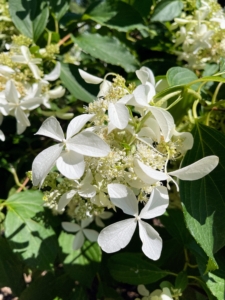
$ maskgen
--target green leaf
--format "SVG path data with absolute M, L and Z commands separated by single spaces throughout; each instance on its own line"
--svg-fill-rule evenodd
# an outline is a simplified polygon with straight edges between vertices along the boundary
M 195 73 L 190 70 L 186 68 L 178 67 L 174 67 L 170 69 L 169 69 L 166 76 L 167 76 L 167 80 L 169 85 L 172 86 L 181 85 L 185 85 L 193 81 L 198 79 L 198 78 Z M 194 89 L 198 87 L 198 85 L 196 85 L 192 87 L 194 88 Z
M 220 58 L 219 68 L 220 72 L 225 72 L 225 58 Z
M 158 21 L 160 22 L 171 21 L 176 17 L 178 17 L 181 13 L 183 8 L 183 4 L 182 1 L 178 0 L 161 0 L 156 6 L 153 13 L 151 20 L 152 21 Z
M 208 275 L 207 279 L 206 284 L 214 296 L 219 300 L 224 299 L 225 295 L 225 281 L 223 276 L 223 278 L 219 277 L 216 275 L 212 273 L 208 273 Z
M 184 204 L 184 213 L 188 229 L 189 229 L 192 235 L 209 257 L 208 267 L 212 270 L 216 268 L 216 265 L 213 254 L 225 245 L 225 233 L 223 223 L 224 223 L 225 209 L 225 189 L 224 180 L 225 158 L 224 154 L 225 148 L 225 136 L 221 133 L 213 129 L 197 123 L 192 132 L 194 139 L 194 145 L 192 149 L 188 151 L 182 163 L 182 167 L 186 166 L 200 159 L 209 155 L 217 155 L 219 158 L 219 165 L 208 175 L 201 179 L 193 181 L 180 181 L 180 188 L 181 200 Z
M 12 290 L 14 295 L 19 296 L 22 291 L 25 287 L 25 284 L 23 276 L 23 265 L 22 263 L 12 251 L 9 246 L 6 239 L 0 237 L 0 288 L 7 286 L 10 286 Z
M 54 232 L 50 226 L 47 226 L 42 222 L 41 217 L 43 213 L 43 205 L 42 194 L 38 191 L 27 191 L 15 194 L 12 196 L 4 203 L 8 210 L 5 221 L 5 236 L 8 238 L 10 245 L 14 252 L 19 252 L 28 265 L 45 270 L 51 269 L 52 266 L 57 253 L 57 243 Z
M 128 4 L 121 1 L 116 1 L 106 0 L 104 1 L 98 1 L 91 4 L 86 11 L 82 20 L 91 19 L 100 24 L 117 30 L 125 32 L 133 30 L 148 28 L 144 26 L 143 21 L 138 11 Z
M 19 31 L 24 35 L 32 39 L 36 42 L 46 27 L 48 20 L 49 15 L 49 11 L 46 0 L 9 0 L 9 9 L 12 20 Z
M 187 273 L 186 271 L 181 271 L 183 272 L 180 272 L 176 278 L 175 283 L 175 289 L 179 289 L 181 292 L 185 290 L 188 284 L 188 280 Z
M 74 280 L 78 280 L 81 284 L 85 285 L 90 286 L 93 279 L 98 269 L 101 258 L 101 250 L 97 243 L 92 243 L 88 241 L 85 242 L 81 249 L 74 251 L 72 245 L 73 245 L 74 235 L 65 233 L 66 232 L 61 232 L 59 239 L 59 244 L 62 249 L 61 258 L 63 261 L 64 267 L 66 271 Z
M 89 90 L 90 90 L 92 85 L 85 83 L 85 82 L 81 77 L 78 70 L 78 67 L 75 66 L 71 64 L 63 64 L 62 62 L 61 67 L 61 73 L 60 77 L 64 86 L 69 90 L 72 95 L 78 99 L 83 101 L 87 103 L 91 102 L 97 97 L 90 93 Z M 98 93 L 96 89 L 96 96 L 97 94 Z M 98 88 L 98 86 L 95 87 Z
M 77 37 L 73 37 L 74 42 L 78 44 L 81 49 L 92 56 L 110 64 L 120 66 L 124 68 L 128 72 L 134 72 L 138 68 L 139 64 L 135 57 L 131 54 L 127 47 L 118 40 L 117 38 L 108 36 L 103 36 L 96 34 L 85 33 Z
M 65 15 L 69 8 L 69 0 L 50 0 L 50 3 L 56 19 L 58 21 Z
M 114 279 L 120 282 L 125 282 L 125 283 L 138 285 L 139 284 L 147 284 L 158 281 L 168 275 L 168 272 L 162 270 L 148 260 L 143 258 L 143 255 L 134 254 L 128 253 L 120 253 L 114 255 L 109 259 L 108 264 L 109 270 L 111 274 Z

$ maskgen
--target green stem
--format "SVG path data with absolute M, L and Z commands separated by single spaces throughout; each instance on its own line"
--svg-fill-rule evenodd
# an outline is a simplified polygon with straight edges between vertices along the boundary
M 220 89 L 223 83 L 224 82 L 220 82 L 217 86 L 215 92 L 214 92 L 212 100 L 212 104 L 214 104 L 216 101 L 217 96 Z
M 24 184 L 21 184 L 17 175 L 16 171 L 14 167 L 11 167 L 9 170 L 12 174 L 14 178 L 14 180 L 17 186 L 23 189 L 23 190 L 27 190 L 26 189 L 23 185 Z

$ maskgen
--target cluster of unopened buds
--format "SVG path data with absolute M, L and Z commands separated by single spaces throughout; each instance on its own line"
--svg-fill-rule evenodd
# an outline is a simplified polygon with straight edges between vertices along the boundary
M 91 241 L 97 241 L 101 248 L 108 253 L 116 252 L 125 247 L 130 241 L 138 224 L 140 238 L 143 244 L 142 249 L 145 255 L 152 260 L 157 260 L 160 256 L 162 248 L 162 239 L 154 228 L 145 221 L 163 215 L 169 203 L 168 190 L 172 181 L 179 190 L 177 183 L 173 177 L 184 180 L 198 180 L 213 170 L 218 163 L 218 156 L 208 156 L 184 168 L 168 171 L 168 163 L 181 158 L 193 145 L 193 137 L 189 132 L 176 132 L 173 116 L 167 111 L 166 102 L 157 100 L 156 91 L 160 89 L 161 82 L 156 83 L 152 71 L 143 66 L 136 74 L 141 83 L 136 87 L 131 84 L 127 86 L 124 79 L 120 76 L 115 74 L 109 74 L 103 79 L 91 75 L 84 71 L 80 70 L 80 74 L 87 83 L 100 84 L 100 91 L 95 101 L 85 108 L 85 113 L 74 118 L 70 122 L 65 136 L 59 123 L 54 116 L 46 119 L 36 134 L 43 135 L 56 140 L 58 143 L 42 151 L 35 159 L 32 166 L 32 178 L 34 186 L 48 187 L 44 194 L 47 205 L 59 213 L 63 212 L 67 206 L 68 215 L 75 219 L 77 223 L 64 222 L 62 226 L 67 231 L 76 233 L 73 247 L 78 250 L 83 244 L 85 237 Z M 121 208 L 123 212 L 132 217 L 106 227 L 99 233 L 86 227 L 95 219 L 97 225 L 104 226 L 103 219 L 110 217 L 105 210 L 110 209 L 116 210 Z M 56 164 L 58 172 L 50 172 Z M 115 76 L 112 82 L 107 79 L 111 75 Z M 143 207 L 139 212 L 139 205 Z
M 64 95 L 65 89 L 59 85 L 51 90 L 51 86 L 50 82 L 56 81 L 60 75 L 60 62 L 54 62 L 55 65 L 49 74 L 45 75 L 42 70 L 43 68 L 43 61 L 42 56 L 46 53 L 42 53 L 46 49 L 40 49 L 37 51 L 38 46 L 29 48 L 28 46 L 31 42 L 28 38 L 22 37 L 16 37 L 18 41 L 24 39 L 24 42 L 28 44 L 20 46 L 14 43 L 6 46 L 9 51 L 1 53 L 0 58 L 0 125 L 4 116 L 10 115 L 16 117 L 17 127 L 17 133 L 20 134 L 30 125 L 29 116 L 30 112 L 38 107 L 42 104 L 46 107 L 50 109 L 50 99 L 54 99 L 62 97 Z M 2 131 L 0 131 L 0 139 L 4 142 L 5 137 Z
M 225 15 L 223 10 L 216 0 L 195 2 L 188 1 L 183 1 L 184 5 L 184 11 L 179 18 L 175 18 L 171 28 L 175 33 L 174 37 L 175 47 L 175 54 L 178 55 L 178 59 L 186 61 L 189 67 L 197 70 L 204 68 L 206 63 L 218 63 L 220 58 L 224 56 L 225 42 L 224 36 L 225 24 Z M 181 49 L 177 48 L 181 45 Z

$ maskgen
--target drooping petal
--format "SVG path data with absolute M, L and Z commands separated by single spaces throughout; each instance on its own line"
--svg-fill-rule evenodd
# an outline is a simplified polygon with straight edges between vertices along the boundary
M 145 296 L 149 296 L 150 293 L 149 292 L 144 285 L 138 285 L 137 290 L 140 295 Z
M 30 126 L 30 122 L 27 116 L 23 110 L 18 106 L 17 106 L 14 113 L 18 123 L 19 123 L 23 126 L 26 126 L 24 127 Z
M 34 78 L 36 79 L 40 79 L 41 77 L 40 78 L 41 73 L 40 70 L 37 65 L 31 62 L 29 62 L 28 65 L 33 74 Z
M 13 81 L 9 80 L 8 82 L 7 80 L 5 91 L 5 96 L 6 100 L 10 103 L 18 104 L 19 102 L 18 93 L 16 89 L 15 85 Z
M 47 118 L 43 123 L 40 128 L 37 132 L 37 133 L 35 134 L 42 135 L 55 139 L 59 141 L 62 141 L 64 138 L 64 134 L 60 125 L 60 124 L 54 116 Z
M 7 77 L 15 73 L 15 71 L 11 68 L 7 66 L 3 65 L 0 65 L 0 74 Z
M 48 91 L 48 93 L 47 93 L 49 98 L 52 99 L 56 99 L 61 98 L 65 93 L 65 89 L 61 86 L 59 86 L 53 89 Z
M 79 192 L 78 192 L 80 196 L 90 198 L 94 197 L 96 194 L 96 188 L 90 184 L 85 184 L 87 185 L 82 185 L 84 186 L 80 187 Z
M 49 172 L 55 164 L 56 161 L 60 155 L 62 151 L 63 146 L 59 144 L 57 144 L 46 149 L 40 153 L 38 155 L 34 160 L 32 166 L 32 177 L 33 185 L 36 186 L 41 185 Z
M 137 223 L 136 219 L 134 218 L 130 218 L 132 219 L 127 219 L 113 224 L 108 226 L 101 231 L 98 237 L 98 243 L 99 245 L 105 252 L 110 253 L 116 252 L 123 248 L 127 246 L 131 239 L 134 233 Z
M 71 191 L 64 193 L 61 197 L 58 203 L 58 211 L 62 211 L 70 201 L 76 193 L 76 191 L 75 190 L 71 190 Z
M 127 126 L 129 119 L 129 112 L 127 108 L 124 104 L 120 103 L 110 103 L 108 107 L 108 113 L 110 121 L 112 122 L 115 127 L 119 129 L 123 129 Z
M 98 98 L 100 97 L 104 97 L 109 91 L 112 85 L 112 83 L 111 82 L 107 80 L 103 80 L 103 81 L 100 86 L 100 90 L 97 96 Z
M 171 114 L 165 110 L 161 108 L 151 106 L 150 105 L 148 109 L 149 109 L 155 118 L 161 130 L 164 137 L 165 142 L 167 142 L 170 140 L 171 134 L 175 126 L 173 118 Z
M 138 214 L 138 202 L 132 190 L 128 187 L 122 184 L 108 184 L 108 193 L 110 197 L 110 199 L 114 205 L 122 209 L 124 213 L 128 214 L 129 215 L 133 215 L 133 216 Z
M 162 249 L 162 240 L 157 231 L 151 226 L 147 223 L 141 220 L 138 221 L 139 225 L 139 232 L 140 238 L 143 244 L 142 246 L 142 250 L 147 257 L 153 260 L 157 260 L 160 257 Z
M 84 229 L 83 232 L 87 239 L 92 242 L 96 242 L 98 238 L 99 233 L 97 231 L 90 229 Z
M 167 173 L 169 174 L 178 177 L 179 179 L 186 180 L 190 181 L 199 179 L 205 176 L 211 172 L 218 164 L 219 163 L 219 159 L 217 156 L 213 155 L 212 156 L 208 156 L 202 159 L 201 159 L 194 163 L 188 166 L 172 172 Z
M 62 222 L 61 224 L 64 230 L 68 232 L 76 232 L 82 229 L 81 228 L 78 224 L 76 224 L 68 222 Z
M 103 79 L 96 76 L 90 74 L 80 69 L 78 69 L 79 72 L 81 77 L 83 78 L 85 82 L 93 84 L 100 84 L 103 80 Z
M 141 211 L 139 217 L 145 219 L 150 219 L 161 215 L 165 212 L 167 207 L 168 207 L 169 202 L 169 198 L 167 190 L 167 188 L 163 186 L 159 186 L 159 187 L 154 188 L 151 194 L 150 198 L 147 203 Z
M 79 179 L 84 173 L 85 168 L 85 164 L 83 156 L 78 153 L 75 152 L 71 150 L 69 151 L 64 151 L 57 160 L 56 163 L 56 165 L 61 174 L 70 179 Z
M 50 81 L 54 81 L 59 78 L 60 74 L 61 67 L 60 62 L 57 62 L 53 70 L 48 74 L 44 76 L 43 80 Z
M 83 114 L 81 115 L 76 117 L 71 120 L 67 128 L 67 132 L 66 137 L 68 139 L 70 138 L 79 132 L 85 125 L 85 124 L 93 118 L 94 114 Z
M 99 137 L 95 134 L 91 132 L 87 131 L 83 131 L 75 136 L 75 137 L 69 139 L 67 143 L 68 147 L 76 152 L 77 152 L 84 155 L 94 157 L 103 157 L 108 155 L 110 151 L 110 147 Z
M 135 101 L 134 105 L 137 107 L 139 107 L 144 108 L 149 106 L 148 101 L 149 86 L 145 85 L 139 85 L 134 91 L 133 93 Z M 131 99 L 128 103 L 130 104 Z
M 142 84 L 146 84 L 146 82 L 149 82 L 155 86 L 155 80 L 153 72 L 148 68 L 146 67 L 141 67 L 140 69 L 136 71 L 136 74 L 138 78 L 141 82 Z
M 167 179 L 168 177 L 169 176 L 165 173 L 155 170 L 149 166 L 146 165 L 137 159 L 135 159 L 134 162 L 134 170 L 137 176 L 144 182 L 151 185 L 158 181 L 162 181 Z
M 27 127 L 27 126 L 19 122 L 17 122 L 17 134 L 22 134 L 25 130 Z
M 73 244 L 73 248 L 74 250 L 78 250 L 79 249 L 83 246 L 84 242 L 85 239 L 82 231 L 79 231 L 75 236 Z

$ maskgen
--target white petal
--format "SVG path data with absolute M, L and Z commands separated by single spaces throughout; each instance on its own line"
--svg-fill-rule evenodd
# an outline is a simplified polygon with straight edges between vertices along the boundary
M 168 112 L 161 108 L 151 106 L 147 109 L 149 109 L 155 118 L 158 123 L 164 137 L 165 142 L 167 142 L 170 140 L 171 134 L 175 126 L 174 121 L 172 115 Z
M 133 94 L 135 99 L 135 103 L 134 105 L 138 107 L 149 107 L 148 100 L 149 86 L 145 85 L 140 85 L 134 90 Z M 128 103 L 130 104 L 131 99 Z
M 43 80 L 52 81 L 54 81 L 59 78 L 60 74 L 61 66 L 59 62 L 57 62 L 53 70 L 48 74 L 44 76 Z
M 47 118 L 43 123 L 40 128 L 37 132 L 37 133 L 35 134 L 42 135 L 55 139 L 59 141 L 62 141 L 64 138 L 64 134 L 60 125 L 60 124 L 54 116 Z
M 70 201 L 76 193 L 76 191 L 72 190 L 68 192 L 63 194 L 60 199 L 58 203 L 58 211 L 62 211 Z
M 60 156 L 63 146 L 59 144 L 57 144 L 46 149 L 40 153 L 38 155 L 34 160 L 32 166 L 32 176 L 33 186 L 37 186 L 42 184 L 45 178 L 54 165 L 59 156 Z
M 79 190 L 78 192 L 80 196 L 88 198 L 92 198 L 93 197 L 96 195 L 96 188 L 90 184 L 85 184 L 87 185 L 82 186 Z
M 169 202 L 169 198 L 167 190 L 167 188 L 163 186 L 159 186 L 159 187 L 154 188 L 149 199 L 147 203 L 144 207 L 140 213 L 139 217 L 145 219 L 150 219 L 161 215 L 165 213 L 166 209 L 168 206 Z
M 93 222 L 93 218 L 92 217 L 88 217 L 88 218 L 82 220 L 81 223 L 81 228 L 85 228 L 86 227 Z
M 108 123 L 108 134 L 111 133 L 115 128 L 116 130 L 116 127 L 110 120 Z
M 82 229 L 81 228 L 78 224 L 76 224 L 68 222 L 62 222 L 61 224 L 64 230 L 70 232 L 76 232 Z
M 115 127 L 119 129 L 123 129 L 127 126 L 129 119 L 129 112 L 127 108 L 124 104 L 120 103 L 110 103 L 108 107 L 108 113 L 110 121 L 112 122 Z
M 134 233 L 137 223 L 135 219 L 131 218 L 132 219 L 127 219 L 113 224 L 108 226 L 101 231 L 98 237 L 98 243 L 102 250 L 108 253 L 111 253 L 116 252 L 123 248 L 127 246 L 131 239 Z
M 100 218 L 104 220 L 107 219 L 108 219 L 114 214 L 111 212 L 105 211 L 99 215 Z
M 79 231 L 75 236 L 75 238 L 73 244 L 73 248 L 74 250 L 78 250 L 79 249 L 83 246 L 84 242 L 85 239 L 82 231 Z
M 144 164 L 140 161 L 136 159 L 134 161 L 134 170 L 137 176 L 144 182 L 151 185 L 152 184 L 156 183 L 158 181 L 162 181 L 167 179 L 168 177 L 168 175 L 162 172 L 154 170 L 154 169 Z
M 97 96 L 98 98 L 100 97 L 104 97 L 109 91 L 112 85 L 112 83 L 107 80 L 103 80 L 103 81 L 100 86 L 100 90 Z
M 14 73 L 16 72 L 11 68 L 7 66 L 3 65 L 0 65 L 0 74 L 4 76 L 8 76 L 13 74 Z
M 84 177 L 82 181 L 81 182 L 82 185 L 91 184 L 93 180 L 93 176 L 91 171 L 89 168 L 86 172 Z
M 61 174 L 70 179 L 79 179 L 84 173 L 85 168 L 85 164 L 83 156 L 78 153 L 75 152 L 71 150 L 70 151 L 66 152 L 68 151 L 63 152 L 57 160 L 56 163 L 56 165 Z
M 138 285 L 137 290 L 140 295 L 145 296 L 149 296 L 150 293 L 149 292 L 144 285 Z
M 79 116 L 78 116 L 72 119 L 69 124 L 67 130 L 66 138 L 68 139 L 70 138 L 79 132 L 85 125 L 85 124 L 93 118 L 94 114 L 84 114 Z
M 59 86 L 53 89 L 48 91 L 48 97 L 51 99 L 56 99 L 61 98 L 65 93 L 65 89 L 61 86 Z
M 33 74 L 34 78 L 36 79 L 40 79 L 41 72 L 40 71 L 40 70 L 36 64 L 29 62 L 28 65 Z
M 190 181 L 199 179 L 210 173 L 218 164 L 219 163 L 219 159 L 217 156 L 211 155 L 213 156 L 208 156 L 202 159 L 201 159 L 194 163 L 188 166 L 172 172 L 167 173 L 169 174 L 178 177 L 179 179 L 186 180 Z
M 148 68 L 146 67 L 141 67 L 139 71 L 138 69 L 136 72 L 136 74 L 138 78 L 141 82 L 142 84 L 146 84 L 146 82 L 149 82 L 153 84 L 154 87 L 155 85 L 155 80 L 153 72 Z
M 30 126 L 30 122 L 27 116 L 23 110 L 18 106 L 17 108 L 16 106 L 15 112 L 15 116 L 17 120 L 17 122 L 21 124 L 21 125 L 26 127 L 29 126 Z
M 174 128 L 173 135 L 175 137 L 179 137 L 182 141 L 183 139 L 181 146 L 179 146 L 177 147 L 177 151 L 183 153 L 181 154 L 187 153 L 185 152 L 193 147 L 194 140 L 192 134 L 188 132 L 177 132 Z
M 69 148 L 79 153 L 87 156 L 96 157 L 103 157 L 108 155 L 110 151 L 110 147 L 99 137 L 95 134 L 91 132 L 87 131 L 83 131 L 72 138 L 68 140 L 67 144 Z
M 21 102 L 21 103 L 20 107 L 25 110 L 25 109 L 32 110 L 38 107 L 39 107 L 43 100 L 41 99 L 43 98 L 37 97 L 33 97 L 32 99 L 28 99 L 26 100 L 22 99 Z
M 160 257 L 162 249 L 162 240 L 157 231 L 151 226 L 147 223 L 141 220 L 137 223 L 139 223 L 139 232 L 140 238 L 143 244 L 142 246 L 142 250 L 147 257 L 153 260 L 157 260 Z
M 96 76 L 94 76 L 80 69 L 78 69 L 79 72 L 81 77 L 83 78 L 85 82 L 93 84 L 100 84 L 103 80 L 103 79 Z
M 96 242 L 98 238 L 99 233 L 97 231 L 90 229 L 84 229 L 83 232 L 87 239 L 92 242 Z
M 17 104 L 19 103 L 18 93 L 15 86 L 13 81 L 9 80 L 8 82 L 7 80 L 5 91 L 5 96 L 8 102 L 14 103 Z
M 110 199 L 114 205 L 122 209 L 124 213 L 128 214 L 129 215 L 137 215 L 138 213 L 138 202 L 132 190 L 126 186 L 122 184 L 108 184 L 108 193 L 110 197 Z
M 0 139 L 1 141 L 5 141 L 5 136 L 3 132 L 2 131 L 1 129 L 0 131 Z
M 151 130 L 152 132 L 150 136 L 153 140 L 159 142 L 160 140 L 161 133 L 160 132 L 160 128 L 158 122 L 153 118 L 148 118 L 144 124 L 144 125 L 148 127 L 147 128 Z M 146 128 L 145 126 L 144 128 Z
M 27 127 L 27 126 L 19 122 L 17 122 L 17 134 L 22 134 L 25 130 Z

